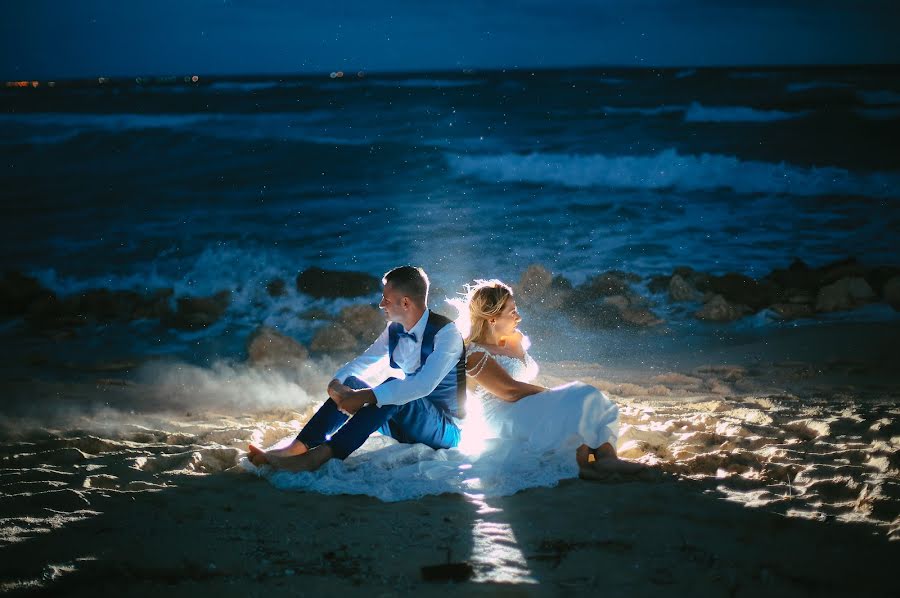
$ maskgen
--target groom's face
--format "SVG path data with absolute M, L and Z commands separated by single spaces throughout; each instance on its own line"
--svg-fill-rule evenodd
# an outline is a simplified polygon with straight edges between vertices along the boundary
M 385 312 L 385 316 L 388 321 L 397 322 L 402 320 L 408 311 L 410 306 L 410 300 L 395 289 L 393 287 L 392 283 L 388 282 L 384 287 L 381 301 L 379 307 Z

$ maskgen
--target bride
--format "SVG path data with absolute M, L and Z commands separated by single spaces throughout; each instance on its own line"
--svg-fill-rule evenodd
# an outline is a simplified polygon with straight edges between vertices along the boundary
M 511 287 L 498 280 L 479 280 L 469 288 L 460 318 L 469 318 L 469 332 L 465 335 L 466 357 L 466 372 L 473 397 L 481 401 L 484 421 L 490 434 L 497 438 L 522 442 L 536 450 L 552 450 L 567 446 L 576 446 L 575 455 L 582 478 L 600 478 L 609 473 L 635 473 L 645 469 L 644 464 L 618 459 L 615 447 L 618 429 L 618 408 L 604 393 L 579 381 L 550 389 L 533 383 L 538 373 L 538 365 L 528 353 L 529 340 L 516 328 L 521 321 Z

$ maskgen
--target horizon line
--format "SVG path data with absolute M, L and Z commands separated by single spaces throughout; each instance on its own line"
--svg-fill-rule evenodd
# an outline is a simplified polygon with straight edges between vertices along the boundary
M 810 69 L 896 68 L 900 68 L 900 63 L 885 62 L 883 63 L 765 63 L 722 65 L 637 65 L 605 64 L 562 66 L 519 66 L 482 68 L 474 67 L 398 70 L 337 69 L 333 71 L 318 71 L 235 73 L 187 71 L 176 74 L 171 72 L 159 73 L 106 74 L 100 73 L 94 76 L 32 77 L 19 76 L 12 78 L 0 77 L 4 81 L 33 81 L 78 82 L 94 81 L 99 79 L 120 81 L 125 80 L 173 78 L 178 79 L 193 76 L 200 78 L 236 79 L 283 78 L 332 78 L 333 73 L 343 72 L 348 79 L 364 78 L 370 76 L 433 75 L 467 75 L 495 73 L 545 72 L 562 71 L 619 70 L 663 71 L 674 70 L 752 70 L 765 69 L 769 70 Z M 357 77 L 357 73 L 364 73 L 363 77 Z

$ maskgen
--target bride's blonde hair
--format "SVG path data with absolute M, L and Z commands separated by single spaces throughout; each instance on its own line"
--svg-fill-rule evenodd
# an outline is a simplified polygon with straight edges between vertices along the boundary
M 466 343 L 483 341 L 489 319 L 498 316 L 513 293 L 512 288 L 508 285 L 497 279 L 490 280 L 477 280 L 471 285 L 467 285 L 464 305 L 468 307 L 467 314 L 460 308 L 460 315 L 462 320 L 467 319 L 468 330 L 464 333 Z

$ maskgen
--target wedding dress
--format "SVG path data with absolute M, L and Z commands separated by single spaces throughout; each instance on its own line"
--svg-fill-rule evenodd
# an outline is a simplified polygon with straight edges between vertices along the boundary
M 607 442 L 615 446 L 618 433 L 618 408 L 604 393 L 593 387 L 580 382 L 573 382 L 511 402 L 504 401 L 477 384 L 472 394 L 479 402 L 488 436 L 526 444 L 533 450 L 551 450 L 568 447 L 573 449 L 583 443 L 594 449 Z M 523 358 L 491 353 L 489 349 L 476 343 L 469 343 L 467 354 L 481 356 L 486 353 L 514 379 L 521 382 L 533 382 L 538 374 L 538 365 L 526 350 Z
M 239 461 L 242 468 L 267 478 L 275 487 L 331 494 L 365 494 L 387 501 L 399 501 L 446 493 L 466 494 L 484 497 L 506 496 L 527 488 L 555 486 L 560 480 L 577 477 L 579 472 L 574 450 L 582 443 L 595 448 L 607 441 L 615 445 L 617 432 L 617 407 L 601 391 L 580 382 L 573 382 L 512 402 L 502 401 L 479 385 L 469 392 L 466 406 L 468 413 L 462 427 L 462 442 L 458 448 L 435 450 L 421 444 L 402 444 L 389 437 L 375 434 L 345 460 L 332 459 L 317 471 L 296 473 L 275 470 L 267 466 L 256 468 L 245 457 Z M 526 351 L 524 359 L 500 355 L 490 356 L 516 380 L 530 382 L 538 375 L 538 366 Z M 480 345 L 470 344 L 469 353 L 488 351 Z

